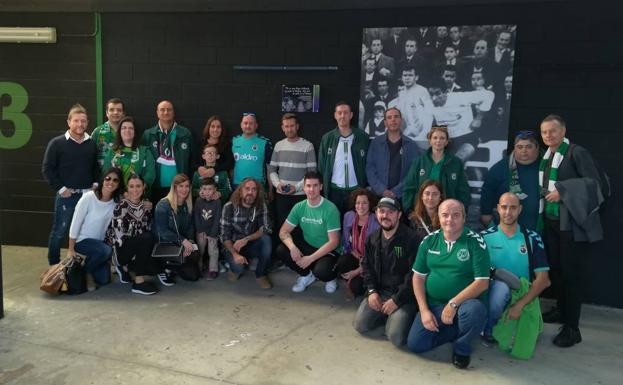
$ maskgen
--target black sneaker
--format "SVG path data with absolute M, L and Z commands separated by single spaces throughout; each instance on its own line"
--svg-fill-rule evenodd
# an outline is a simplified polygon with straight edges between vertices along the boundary
M 489 347 L 487 348 L 494 347 L 497 345 L 497 341 L 495 339 L 492 335 L 483 334 L 481 337 L 481 344 L 485 347 Z
M 465 369 L 469 366 L 470 362 L 470 356 L 461 355 L 454 353 L 453 352 L 452 362 L 455 367 L 459 369 Z
M 542 315 L 543 321 L 545 323 L 561 323 L 562 321 L 562 316 L 558 308 L 557 307 L 553 307 Z
M 132 293 L 140 294 L 145 295 L 152 295 L 157 293 L 157 291 L 156 287 L 152 284 L 148 282 L 144 282 L 140 283 L 133 283 L 132 286 Z
M 131 277 L 129 273 L 122 268 L 124 267 L 115 264 L 114 267 L 120 282 L 125 284 L 131 282 Z
M 175 285 L 175 281 L 171 272 L 165 270 L 165 271 L 158 274 L 157 275 L 158 278 L 161 284 L 165 286 L 171 286 Z
M 553 344 L 559 347 L 570 347 L 582 341 L 581 332 L 580 334 L 579 328 L 574 328 L 568 325 L 564 325 L 558 330 L 560 330 L 559 334 L 553 339 Z

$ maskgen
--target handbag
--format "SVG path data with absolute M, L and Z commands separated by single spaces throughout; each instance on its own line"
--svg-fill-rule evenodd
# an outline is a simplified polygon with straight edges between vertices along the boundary
M 69 288 L 67 278 L 67 273 L 68 267 L 71 267 L 72 278 L 76 276 L 78 271 L 80 271 L 84 280 L 85 292 L 86 290 L 86 279 L 84 279 L 83 260 L 81 256 L 76 255 L 72 256 L 69 256 L 62 260 L 60 263 L 53 265 L 40 276 L 40 290 L 44 291 L 50 294 L 55 295 L 62 293 L 67 292 Z
M 183 246 L 177 243 L 173 242 L 162 242 L 160 239 L 160 234 L 158 234 L 159 241 L 154 245 L 151 255 L 154 258 L 165 258 L 167 263 L 176 264 L 181 264 L 184 262 L 183 251 Z M 173 211 L 172 215 L 175 226 L 175 229 L 179 240 L 180 236 L 174 212 Z
M 77 255 L 65 268 L 65 277 L 67 289 L 64 293 L 71 295 L 76 295 L 81 294 L 87 292 L 87 285 L 86 274 L 84 269 L 84 265 L 85 259 L 81 256 Z

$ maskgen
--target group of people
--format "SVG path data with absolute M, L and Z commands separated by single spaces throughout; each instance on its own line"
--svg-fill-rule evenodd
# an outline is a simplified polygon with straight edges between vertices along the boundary
M 480 335 L 485 344 L 501 343 L 510 332 L 507 320 L 528 323 L 530 332 L 513 337 L 534 348 L 541 314 L 536 297 L 554 281 L 559 304 L 547 317 L 564 325 L 553 342 L 562 348 L 580 342 L 581 258 L 590 243 L 601 239 L 598 212 L 593 208 L 601 203 L 600 174 L 588 151 L 566 139 L 565 121 L 554 114 L 543 119 L 540 129 L 547 151 L 541 157 L 535 132 L 519 132 L 512 151 L 489 176 L 483 188 L 481 218 L 488 228 L 480 234 L 464 225 L 471 196 L 461 160 L 447 151 L 450 136 L 446 126 L 432 126 L 426 136 L 431 147 L 421 155 L 414 141 L 402 133 L 402 112 L 395 106 L 384 111 L 385 132 L 371 140 L 364 131 L 351 125 L 353 114 L 350 104 L 338 101 L 333 112 L 337 126 L 322 137 L 317 155 L 313 144 L 300 136 L 299 116 L 286 112 L 280 122 L 285 137 L 273 147 L 269 139 L 257 133 L 258 123 L 255 113 L 243 113 L 240 122 L 241 134 L 230 140 L 222 118 L 211 116 L 203 131 L 201 160 L 192 158 L 196 147 L 189 130 L 176 122 L 172 102 L 164 100 L 157 104 L 158 123 L 138 137 L 132 118 L 125 116 L 122 100 L 112 98 L 106 106 L 108 121 L 87 135 L 87 111 L 77 104 L 68 112 L 68 132 L 51 140 L 44 155 L 43 176 L 57 193 L 48 253 L 49 264 L 59 263 L 61 241 L 69 228 L 68 254 L 86 255 L 85 269 L 99 286 L 111 281 L 111 263 L 121 282 L 132 282 L 132 292 L 152 295 L 159 290 L 147 276 L 156 276 L 163 286 L 175 285 L 175 276 L 188 277 L 193 269 L 210 281 L 220 273 L 219 259 L 228 266 L 227 278 L 234 283 L 248 270 L 254 270 L 257 283 L 263 290 L 273 288 L 269 276 L 271 265 L 280 262 L 298 274 L 291 291 L 302 292 L 319 279 L 327 293 L 335 293 L 341 278 L 347 298 L 364 296 L 353 323 L 356 330 L 364 334 L 384 323 L 387 336 L 392 343 L 420 354 L 446 342 L 454 341 L 453 364 L 460 369 L 469 366 L 472 340 Z M 151 255 L 156 242 L 171 242 L 181 246 L 183 262 L 179 267 Z

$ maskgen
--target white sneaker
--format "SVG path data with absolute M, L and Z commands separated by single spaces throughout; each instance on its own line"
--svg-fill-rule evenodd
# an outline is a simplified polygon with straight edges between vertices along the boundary
M 337 279 L 335 279 L 325 283 L 325 289 L 326 293 L 332 294 L 333 293 L 337 290 L 338 284 Z
M 296 293 L 298 293 L 302 292 L 310 285 L 316 280 L 316 278 L 310 270 L 310 273 L 306 276 L 299 276 L 296 281 L 296 282 L 292 287 L 292 291 Z

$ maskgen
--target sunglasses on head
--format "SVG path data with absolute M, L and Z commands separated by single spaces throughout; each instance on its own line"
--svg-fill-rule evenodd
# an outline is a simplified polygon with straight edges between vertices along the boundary
M 516 137 L 522 139 L 535 137 L 535 135 L 534 131 L 530 130 L 524 130 L 517 132 L 517 133 Z
M 244 117 L 248 116 L 252 116 L 255 117 L 256 115 L 255 113 L 251 112 L 245 112 L 241 115 Z
M 104 179 L 105 181 L 110 182 L 110 181 L 115 182 L 119 182 L 119 179 L 115 177 L 110 176 L 106 176 Z

